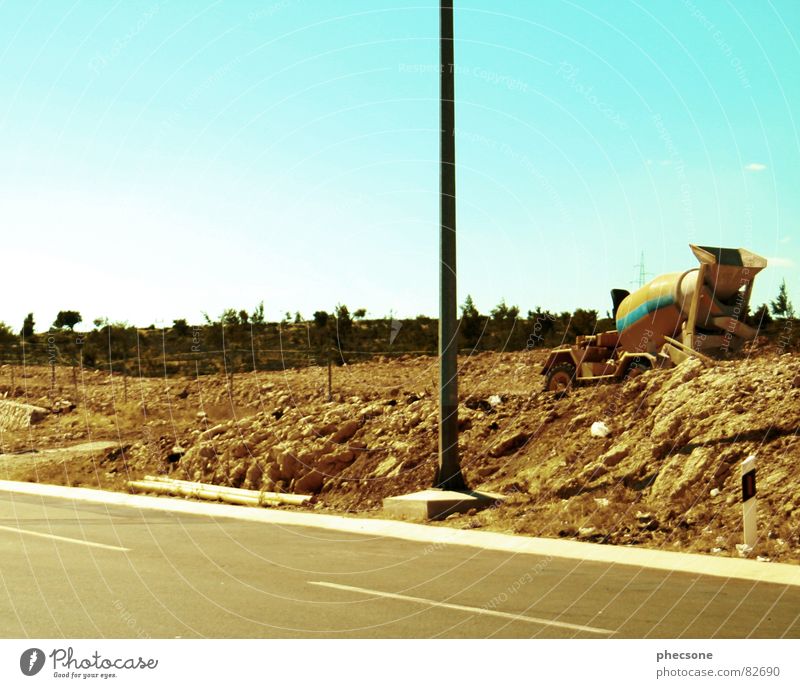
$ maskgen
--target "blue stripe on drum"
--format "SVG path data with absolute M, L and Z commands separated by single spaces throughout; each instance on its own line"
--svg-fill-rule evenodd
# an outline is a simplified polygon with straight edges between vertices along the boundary
M 664 295 L 653 299 L 651 299 L 640 305 L 616 321 L 616 328 L 619 333 L 634 324 L 640 319 L 657 310 L 666 306 L 672 305 L 674 302 L 672 295 Z

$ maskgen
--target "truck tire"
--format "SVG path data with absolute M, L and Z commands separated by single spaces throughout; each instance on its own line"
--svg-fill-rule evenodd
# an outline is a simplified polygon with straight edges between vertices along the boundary
M 625 378 L 632 378 L 637 376 L 652 369 L 652 365 L 649 359 L 642 357 L 635 357 L 630 363 L 626 371 Z
M 573 385 L 577 368 L 571 363 L 562 363 L 552 367 L 546 375 L 545 382 L 545 391 L 555 392 L 559 396 L 564 396 Z

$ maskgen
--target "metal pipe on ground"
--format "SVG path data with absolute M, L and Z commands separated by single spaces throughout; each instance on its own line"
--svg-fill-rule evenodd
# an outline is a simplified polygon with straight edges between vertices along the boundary
M 181 485 L 189 487 L 201 487 L 208 490 L 218 491 L 241 496 L 260 497 L 272 501 L 295 505 L 301 505 L 309 501 L 312 497 L 311 495 L 269 492 L 270 491 L 249 490 L 227 486 L 203 483 L 170 478 L 166 476 L 152 476 L 146 475 L 143 480 L 153 482 L 159 482 L 169 484 Z
M 284 504 L 300 506 L 306 503 L 311 499 L 311 495 L 303 495 L 256 491 L 187 481 L 183 481 L 160 477 L 146 476 L 144 480 L 134 481 L 128 481 L 127 486 L 134 491 L 190 497 L 250 506 L 259 506 Z
M 158 481 L 128 481 L 127 486 L 133 491 L 188 497 L 216 501 L 222 501 L 239 505 L 260 506 L 259 500 L 252 497 L 231 495 L 214 490 L 206 490 L 198 487 L 194 488 L 178 485 L 172 485 Z
M 179 485 L 194 488 L 199 488 L 244 496 L 257 496 L 263 493 L 257 490 L 250 490 L 222 485 L 213 484 L 170 478 L 166 476 L 156 476 L 146 475 L 142 480 L 146 482 L 156 482 L 175 485 Z M 265 493 L 270 495 L 279 493 Z

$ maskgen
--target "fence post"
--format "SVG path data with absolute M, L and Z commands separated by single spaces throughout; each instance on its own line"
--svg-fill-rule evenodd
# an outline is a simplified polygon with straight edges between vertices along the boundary
M 327 355 L 328 389 L 328 394 L 327 398 L 328 402 L 332 401 L 332 366 L 330 350 L 328 349 Z

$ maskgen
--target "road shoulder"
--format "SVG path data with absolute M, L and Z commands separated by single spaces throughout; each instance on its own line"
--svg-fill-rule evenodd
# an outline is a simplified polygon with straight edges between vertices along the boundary
M 437 548 L 454 545 L 481 549 L 631 566 L 784 585 L 800 586 L 800 566 L 705 555 L 532 537 L 474 530 L 463 530 L 423 524 L 379 519 L 365 519 L 295 510 L 245 507 L 172 498 L 148 496 L 36 483 L 0 481 L 0 493 L 31 495 L 134 508 L 220 518 L 227 518 L 294 527 L 316 528 L 358 534 L 367 538 L 384 537 L 429 543 Z

